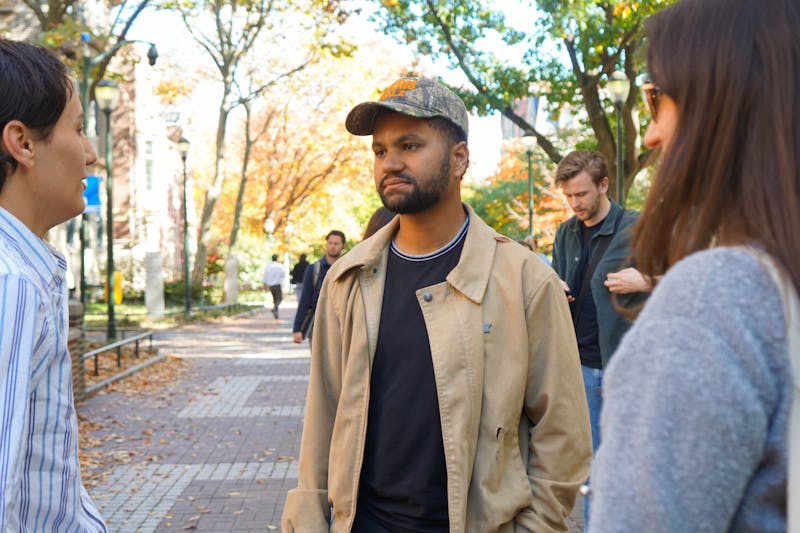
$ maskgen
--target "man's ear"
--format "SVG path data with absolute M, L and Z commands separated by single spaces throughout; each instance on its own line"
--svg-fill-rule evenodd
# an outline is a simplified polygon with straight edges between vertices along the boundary
M 2 132 L 2 142 L 3 150 L 11 156 L 20 165 L 27 167 L 32 167 L 34 158 L 32 136 L 30 129 L 18 120 L 12 120 L 5 125 Z
M 599 190 L 602 194 L 606 194 L 608 192 L 609 184 L 609 180 L 607 176 L 606 176 L 599 182 L 598 187 Z
M 454 174 L 462 179 L 465 174 L 469 164 L 469 151 L 467 141 L 460 141 L 454 145 L 451 151 L 451 155 L 454 164 L 453 167 Z

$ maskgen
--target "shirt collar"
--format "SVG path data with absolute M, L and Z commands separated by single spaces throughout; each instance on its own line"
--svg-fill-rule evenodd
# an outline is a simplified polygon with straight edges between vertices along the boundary
M 8 245 L 19 253 L 20 258 L 24 261 L 49 284 L 59 271 L 66 271 L 66 261 L 63 255 L 49 244 L 43 240 L 11 213 L 0 206 L 0 234 L 6 241 Z
M 509 239 L 497 233 L 476 215 L 471 206 L 463 204 L 470 220 L 459 263 L 447 276 L 447 281 L 456 289 L 475 302 L 480 302 L 484 295 L 491 273 L 492 261 L 497 243 L 509 241 Z M 352 268 L 360 268 L 368 271 L 377 272 L 376 268 L 384 264 L 390 241 L 393 238 L 399 224 L 399 217 L 396 217 L 374 235 L 351 250 L 335 263 L 333 281 L 335 281 Z
M 599 224 L 600 228 L 597 234 L 603 236 L 613 234 L 616 221 L 619 216 L 623 216 L 624 212 L 623 208 L 613 200 L 609 199 L 611 206 L 609 211 L 605 218 Z M 580 233 L 582 224 L 580 220 L 575 215 L 567 221 L 568 227 L 575 234 Z

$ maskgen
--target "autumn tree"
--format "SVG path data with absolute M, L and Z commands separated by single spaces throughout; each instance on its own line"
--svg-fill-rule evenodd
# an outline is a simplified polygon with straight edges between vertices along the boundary
M 241 223 L 241 215 L 244 204 L 244 199 L 249 177 L 249 170 L 253 148 L 256 143 L 266 132 L 276 114 L 276 110 L 272 109 L 267 112 L 260 125 L 254 125 L 254 119 L 251 101 L 246 101 L 241 104 L 245 114 L 243 126 L 243 136 L 242 161 L 237 194 L 232 218 L 231 231 L 228 241 L 230 249 L 235 249 Z
M 302 78 L 301 72 L 324 61 L 334 62 L 350 58 L 354 48 L 349 44 L 326 39 L 325 33 L 328 29 L 324 20 L 319 20 L 319 13 L 315 16 L 309 14 L 303 17 L 304 32 L 294 27 L 290 34 L 278 40 L 286 56 L 292 56 L 291 51 L 302 47 L 303 42 L 314 42 L 322 46 L 312 48 L 304 63 L 294 66 L 290 63 L 279 67 L 286 74 L 272 79 L 265 83 L 263 79 L 263 60 L 255 50 L 242 60 L 247 72 L 243 82 L 234 79 L 234 89 L 237 96 L 235 102 L 244 113 L 241 129 L 243 135 L 241 152 L 242 156 L 238 193 L 233 216 L 232 228 L 228 242 L 231 250 L 235 249 L 239 230 L 245 192 L 247 187 L 253 147 L 267 132 L 270 125 L 278 112 L 274 102 L 268 104 L 262 116 L 254 116 L 253 106 L 264 105 L 270 95 L 281 94 L 295 96 L 310 86 L 314 86 L 313 80 L 319 75 L 319 69 L 315 69 L 315 78 Z M 276 62 L 286 60 L 277 57 Z M 286 207 L 291 209 L 292 203 Z
M 193 283 L 202 282 L 210 236 L 209 230 L 216 206 L 225 182 L 225 148 L 228 120 L 232 110 L 240 104 L 243 95 L 237 95 L 234 90 L 236 82 L 245 74 L 238 71 L 244 60 L 260 43 L 260 49 L 265 53 L 261 58 L 264 75 L 263 88 L 267 87 L 301 69 L 307 64 L 314 49 L 324 45 L 325 28 L 339 23 L 347 17 L 337 0 L 280 1 L 276 0 L 182 0 L 165 4 L 179 11 L 188 31 L 201 48 L 207 52 L 218 72 L 223 92 L 219 102 L 215 145 L 215 167 L 212 181 L 205 195 L 198 231 L 197 251 L 192 274 Z M 294 65 L 276 64 L 277 58 L 285 57 L 286 49 L 275 45 L 296 29 L 298 24 L 307 19 L 310 13 L 314 13 L 314 19 L 319 26 L 316 40 L 306 43 L 304 48 L 293 51 L 289 57 Z M 280 55 L 269 57 L 270 50 Z M 317 17 L 321 13 L 325 16 Z
M 471 186 L 466 195 L 478 214 L 497 231 L 517 240 L 524 238 L 531 232 L 528 223 L 528 166 L 524 151 L 511 149 L 505 150 L 497 172 L 483 183 Z M 571 216 L 568 206 L 553 181 L 553 166 L 549 159 L 540 153 L 534 153 L 531 163 L 534 193 L 533 198 L 534 213 L 533 220 L 533 235 L 537 238 L 540 249 L 549 252 L 559 224 Z
M 366 221 L 379 203 L 372 176 L 373 158 L 368 138 L 353 136 L 344 129 L 344 119 L 348 111 L 359 102 L 378 98 L 384 88 L 414 66 L 396 54 L 392 54 L 395 45 L 374 37 L 361 36 L 359 46 L 350 55 L 323 51 L 318 61 L 266 91 L 250 105 L 242 107 L 235 117 L 229 152 L 241 154 L 241 161 L 232 160 L 231 168 L 241 169 L 240 180 L 246 181 L 246 188 L 232 183 L 225 187 L 212 227 L 213 239 L 225 242 L 225 235 L 233 235 L 230 222 L 240 220 L 240 234 L 264 236 L 264 221 L 270 217 L 275 223 L 276 246 L 282 246 L 284 231 L 289 223 L 293 228 L 292 247 L 295 252 L 315 253 L 322 237 L 332 226 L 343 230 L 356 243 Z M 371 61 L 376 56 L 387 58 L 379 62 Z
M 646 18 L 675 0 L 538 0 L 535 20 L 512 20 L 501 8 L 509 3 L 494 3 L 481 0 L 375 0 L 380 7 L 375 17 L 385 30 L 396 36 L 401 42 L 414 44 L 420 54 L 444 58 L 468 80 L 469 87 L 456 89 L 471 109 L 481 113 L 499 112 L 528 133 L 536 136 L 540 147 L 555 164 L 573 146 L 561 146 L 553 136 L 539 131 L 514 109 L 514 101 L 544 91 L 550 105 L 549 113 L 556 116 L 564 105 L 581 111 L 578 115 L 592 134 L 582 143 L 603 153 L 609 165 L 610 191 L 616 191 L 616 141 L 613 126 L 616 121 L 610 105 L 604 104 L 602 87 L 606 78 L 615 70 L 623 70 L 630 81 L 630 92 L 621 109 L 624 128 L 624 178 L 626 191 L 648 159 L 649 152 L 640 148 L 639 84 L 642 65 L 640 51 L 643 23 Z M 520 61 L 510 61 L 497 52 L 498 41 L 515 51 Z
M 290 220 L 296 224 L 319 209 L 325 187 L 334 182 L 353 183 L 352 188 L 366 192 L 373 186 L 368 178 L 370 166 L 368 150 L 361 140 L 347 133 L 342 122 L 348 106 L 352 106 L 345 93 L 337 90 L 338 84 L 327 85 L 331 78 L 313 76 L 302 76 L 285 86 L 266 95 L 254 119 L 247 120 L 236 144 L 243 153 L 243 177 L 248 187 L 238 187 L 236 204 L 231 201 L 234 194 L 232 188 L 226 192 L 225 211 L 233 204 L 241 213 L 241 228 L 251 233 L 261 232 L 267 217 L 275 221 L 275 234 L 282 234 Z M 228 220 L 239 221 L 238 216 L 217 216 L 218 224 L 228 227 Z M 253 126 L 262 129 L 258 136 L 253 134 Z
M 226 303 L 232 303 L 237 300 L 239 283 L 238 275 L 239 261 L 236 252 L 236 247 L 239 233 L 241 214 L 244 203 L 244 197 L 248 182 L 252 150 L 254 145 L 265 133 L 275 114 L 274 110 L 268 112 L 266 117 L 259 126 L 254 126 L 253 108 L 253 101 L 260 95 L 261 89 L 254 93 L 251 88 L 247 97 L 240 98 L 240 105 L 244 112 L 243 131 L 244 135 L 241 168 L 238 187 L 232 220 L 230 235 L 228 242 L 228 258 L 226 262 L 226 275 L 225 288 L 223 292 L 223 298 Z M 254 82 L 251 76 L 248 81 L 252 84 Z M 246 94 L 240 90 L 239 94 Z

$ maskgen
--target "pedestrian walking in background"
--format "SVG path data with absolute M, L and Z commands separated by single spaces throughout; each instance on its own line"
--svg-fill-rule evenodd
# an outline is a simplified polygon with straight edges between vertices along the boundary
M 646 22 L 650 82 L 642 86 L 652 115 L 644 142 L 663 153 L 633 238 L 632 251 L 643 274 L 650 278 L 665 274 L 622 342 L 607 371 L 602 426 L 603 437 L 592 472 L 593 505 L 589 531 L 603 533 L 640 531 L 661 532 L 787 531 L 787 510 L 800 510 L 800 492 L 787 493 L 787 437 L 793 394 L 790 339 L 800 335 L 797 315 L 792 328 L 787 307 L 800 285 L 800 35 L 800 3 L 795 0 L 682 0 Z
M 326 237 L 326 255 L 308 267 L 304 274 L 303 283 L 304 289 L 298 301 L 298 306 L 294 321 L 293 332 L 293 339 L 294 343 L 301 343 L 306 337 L 310 338 L 313 330 L 315 312 L 322 284 L 330 267 L 343 253 L 346 240 L 344 233 L 338 230 L 331 230 Z
M 106 532 L 106 525 L 82 484 L 78 453 L 78 428 L 72 389 L 72 361 L 67 347 L 68 323 L 65 257 L 43 239 L 52 228 L 84 212 L 83 190 L 88 166 L 95 164 L 96 154 L 82 129 L 83 113 L 77 89 L 71 81 L 64 65 L 44 48 L 0 38 L 0 249 L 0 401 L 0 529 L 4 532 L 33 531 L 67 531 Z
M 282 283 L 286 276 L 286 271 L 283 264 L 278 261 L 279 257 L 278 254 L 273 254 L 271 258 L 271 262 L 266 266 L 263 278 L 264 284 L 268 287 L 272 297 L 273 306 L 272 311 L 274 318 L 279 319 L 279 307 L 282 300 Z
M 294 285 L 296 294 L 299 301 L 301 296 L 303 287 L 303 277 L 306 269 L 309 265 L 306 254 L 300 254 L 298 262 L 293 267 L 291 272 L 290 283 Z
M 362 103 L 349 112 L 345 126 L 354 135 L 372 135 L 375 185 L 384 205 L 399 215 L 333 265 L 323 285 L 316 314 L 309 385 L 299 460 L 298 487 L 288 493 L 283 519 L 283 532 L 476 532 L 526 530 L 544 533 L 564 530 L 579 487 L 589 473 L 591 439 L 574 334 L 562 288 L 555 273 L 531 253 L 491 229 L 461 200 L 460 185 L 469 163 L 467 111 L 459 97 L 434 79 L 404 78 L 387 88 L 379 101 Z
M 609 183 L 607 167 L 603 154 L 595 151 L 577 150 L 566 155 L 559 163 L 554 182 L 561 189 L 574 215 L 558 227 L 553 246 L 553 267 L 563 282 L 566 289 L 577 340 L 584 386 L 590 415 L 593 450 L 596 451 L 601 440 L 600 417 L 603 400 L 603 371 L 631 323 L 629 319 L 623 316 L 617 306 L 627 307 L 641 304 L 650 288 L 645 279 L 629 263 L 631 229 L 639 214 L 625 209 L 607 196 Z M 584 506 L 584 526 L 590 522 L 590 500 L 586 498 Z M 628 275 L 636 283 L 631 286 L 623 286 L 615 277 Z M 616 292 L 616 302 L 611 296 Z

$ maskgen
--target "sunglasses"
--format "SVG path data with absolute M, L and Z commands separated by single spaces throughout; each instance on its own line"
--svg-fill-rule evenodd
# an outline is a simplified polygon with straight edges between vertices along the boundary
M 658 109 L 661 97 L 663 93 L 661 89 L 658 86 L 651 82 L 645 82 L 641 88 L 643 94 L 644 100 L 648 107 L 654 121 L 657 120 Z

